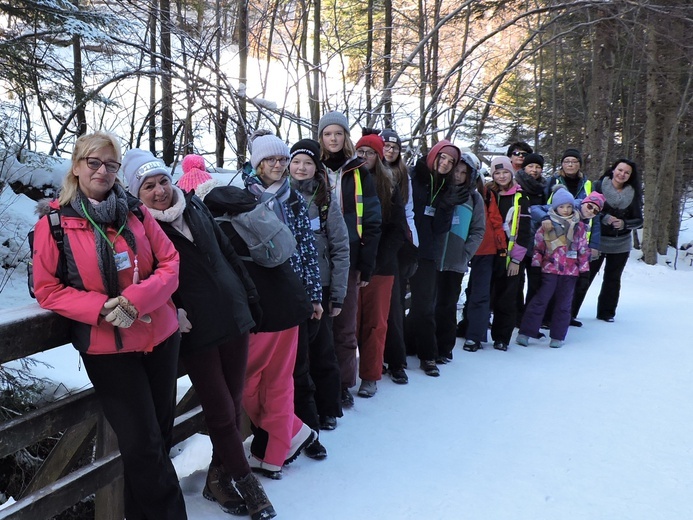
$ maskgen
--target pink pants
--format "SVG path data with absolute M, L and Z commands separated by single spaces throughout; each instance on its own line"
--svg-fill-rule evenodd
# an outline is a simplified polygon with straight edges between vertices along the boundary
M 394 280 L 394 276 L 388 276 L 374 275 L 367 286 L 360 289 L 358 297 L 357 328 L 360 355 L 359 372 L 361 379 L 371 381 L 377 381 L 381 378 L 387 328 L 387 323 Z
M 269 434 L 264 461 L 281 467 L 288 454 L 293 436 L 297 434 L 303 423 L 294 413 L 294 388 L 293 373 L 296 357 L 298 337 L 298 326 L 278 332 L 250 334 L 248 358 L 243 396 L 243 406 L 253 424 L 265 430 Z

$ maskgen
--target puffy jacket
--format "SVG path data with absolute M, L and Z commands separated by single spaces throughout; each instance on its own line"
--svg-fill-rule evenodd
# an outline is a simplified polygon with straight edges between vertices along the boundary
M 592 249 L 599 249 L 600 244 L 601 228 L 600 222 L 601 214 L 599 214 L 591 219 L 583 219 L 582 221 L 585 225 L 586 230 L 588 234 L 588 246 Z M 550 206 L 546 205 L 535 205 L 530 208 L 532 223 L 532 227 L 535 231 L 539 229 L 542 221 L 548 218 L 548 213 Z M 580 206 L 581 201 L 576 200 L 576 208 Z
M 552 190 L 555 185 L 560 184 L 566 187 L 575 199 L 581 199 L 588 195 L 593 191 L 592 186 L 592 182 L 585 177 L 582 172 L 578 172 L 578 177 L 570 179 L 564 176 L 562 170 L 558 173 L 550 177 L 546 185 L 546 201 L 550 202 L 553 191 Z
M 391 276 L 395 274 L 398 269 L 397 259 L 398 253 L 408 236 L 408 228 L 405 210 L 398 187 L 395 185 L 392 192 L 390 214 L 386 221 L 384 219 L 381 225 L 382 233 L 379 242 L 374 273 L 383 276 Z
M 577 276 L 583 272 L 589 272 L 590 250 L 587 243 L 586 234 L 586 225 L 581 221 L 575 225 L 572 243 L 570 249 L 574 254 L 570 256 L 568 246 L 563 246 L 557 247 L 554 251 L 548 252 L 544 238 L 544 230 L 541 226 L 536 233 L 534 251 L 532 261 L 532 266 L 537 267 L 541 267 L 541 271 L 544 273 L 568 276 Z
M 480 194 L 475 190 L 470 193 L 470 197 L 467 203 L 453 207 L 450 232 L 435 236 L 436 258 L 436 266 L 439 271 L 453 271 L 464 274 L 468 269 L 468 262 L 476 252 L 484 237 L 486 224 L 485 206 Z
M 350 251 L 350 268 L 360 271 L 362 281 L 369 281 L 375 267 L 376 256 L 381 232 L 381 214 L 379 201 L 371 174 L 365 166 L 362 159 L 354 157 L 347 160 L 341 167 L 334 169 L 329 167 L 330 161 L 325 161 L 329 181 L 332 189 L 339 192 L 340 204 L 349 235 Z M 357 227 L 356 179 L 356 169 L 361 180 L 363 209 L 362 222 L 362 231 L 360 236 Z M 334 189 L 339 181 L 339 190 Z
M 531 245 L 532 238 L 531 231 L 531 220 L 529 210 L 528 201 L 522 192 L 520 186 L 516 183 L 506 191 L 495 193 L 497 203 L 500 214 L 504 221 L 504 228 L 508 239 L 509 249 L 508 253 L 511 259 L 516 263 L 520 263 L 526 255 L 526 251 Z M 520 212 L 517 221 L 517 230 L 511 229 L 515 208 L 515 202 L 516 194 L 519 194 L 518 208 Z M 514 245 L 510 249 L 511 236 L 513 232 L 516 234 Z
M 109 227 L 106 232 L 109 240 L 115 240 L 115 251 L 128 253 L 131 266 L 118 272 L 118 278 L 121 294 L 137 308 L 140 316 L 150 315 L 150 324 L 137 319 L 130 328 L 119 328 L 123 349 L 117 350 L 114 327 L 100 316 L 100 312 L 108 298 L 99 270 L 93 226 L 67 205 L 61 209 L 61 220 L 64 233 L 64 250 L 66 262 L 66 286 L 56 275 L 60 252 L 51 233 L 47 217 L 41 218 L 35 228 L 33 257 L 35 294 L 39 305 L 72 320 L 71 334 L 74 347 L 80 351 L 92 354 L 110 354 L 130 352 L 149 352 L 178 330 L 177 313 L 171 297 L 178 286 L 179 256 L 174 246 L 148 211 L 143 211 L 144 217 L 142 221 L 131 211 L 126 222 L 134 237 L 138 248 L 136 257 L 121 234 L 116 238 L 116 229 Z M 134 265 L 137 258 L 141 283 L 133 284 Z M 140 202 L 133 197 L 130 209 Z M 58 209 L 58 204 L 55 200 L 50 207 Z
M 475 254 L 478 255 L 496 255 L 498 251 L 507 249 L 507 239 L 503 227 L 503 220 L 500 214 L 495 198 L 490 190 L 486 190 L 486 194 L 482 198 L 484 199 L 485 215 L 485 230 L 483 238 Z
M 180 268 L 179 287 L 172 297 L 176 306 L 185 310 L 192 325 L 190 332 L 182 334 L 181 352 L 188 355 L 191 351 L 218 345 L 249 330 L 254 324 L 247 302 L 260 300 L 255 286 L 225 233 L 223 233 L 202 201 L 191 193 L 185 195 L 186 202 L 183 217 L 195 241 L 190 241 L 170 223 L 159 221 L 160 225 L 175 246 L 180 256 Z
M 329 286 L 330 290 L 329 301 L 334 304 L 341 306 L 346 295 L 348 278 L 350 251 L 348 230 L 338 202 L 335 197 L 330 197 L 327 209 L 321 208 L 316 204 L 312 202 L 314 198 L 314 190 L 317 184 L 306 182 L 299 183 L 292 180 L 292 186 L 306 201 L 308 213 L 314 235 L 318 258 L 321 281 L 322 287 Z M 325 217 L 323 223 L 321 219 L 321 212 Z M 317 182 L 325 182 L 321 177 Z
M 602 211 L 597 218 L 602 219 L 606 216 L 610 215 L 619 219 L 623 220 L 625 225 L 623 229 L 616 229 L 612 226 L 603 224 L 601 226 L 601 235 L 604 237 L 619 237 L 631 234 L 634 229 L 638 229 L 642 227 L 643 223 L 642 205 L 638 196 L 634 196 L 630 204 L 627 208 L 621 209 L 611 206 L 607 200 Z M 594 190 L 599 193 L 603 193 L 602 189 L 603 179 L 595 182 Z

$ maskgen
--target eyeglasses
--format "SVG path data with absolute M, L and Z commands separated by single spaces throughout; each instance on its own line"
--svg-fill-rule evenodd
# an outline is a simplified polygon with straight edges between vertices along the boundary
M 275 166 L 277 162 L 282 166 L 284 166 L 288 163 L 289 159 L 290 158 L 284 157 L 268 157 L 262 160 L 266 161 L 268 165 L 272 167 Z
M 371 158 L 377 155 L 377 152 L 370 150 L 361 149 L 356 152 L 358 157 L 363 158 L 367 158 L 365 157 Z
M 511 153 L 513 156 L 522 157 L 524 158 L 527 154 L 527 152 L 521 151 L 515 151 Z
M 579 161 L 577 160 L 563 160 L 562 163 L 568 165 L 580 164 L 579 163 Z
M 394 144 L 385 144 L 384 147 L 384 151 L 394 151 L 398 150 L 398 147 Z
M 103 161 L 98 158 L 94 157 L 87 157 L 80 159 L 85 161 L 88 168 L 93 171 L 96 171 L 100 169 L 102 165 L 105 165 L 105 169 L 107 173 L 112 174 L 117 173 L 121 167 L 121 163 L 114 161 Z
M 583 204 L 585 205 L 587 210 L 594 213 L 599 213 L 600 210 L 599 207 L 594 204 L 590 202 L 585 203 Z

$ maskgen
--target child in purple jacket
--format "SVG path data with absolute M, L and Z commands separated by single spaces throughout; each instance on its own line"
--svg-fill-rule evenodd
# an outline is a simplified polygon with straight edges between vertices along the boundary
M 574 210 L 574 198 L 567 190 L 560 189 L 554 194 L 549 212 L 550 220 L 545 222 L 536 232 L 532 266 L 541 267 L 542 276 L 541 287 L 527 305 L 516 341 L 519 345 L 528 346 L 530 336 L 537 339 L 542 320 L 548 304 L 554 297 L 554 308 L 551 322 L 549 347 L 560 348 L 563 344 L 571 320 L 571 304 L 574 290 L 579 274 L 589 270 L 590 251 L 588 244 L 585 225 L 581 220 L 580 214 Z

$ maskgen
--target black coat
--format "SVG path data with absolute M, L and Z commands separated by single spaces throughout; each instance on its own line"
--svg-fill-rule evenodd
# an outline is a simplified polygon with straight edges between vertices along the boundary
M 253 209 L 257 203 L 254 196 L 245 190 L 232 186 L 216 187 L 206 196 L 204 202 L 216 218 L 222 217 L 220 227 L 230 240 L 234 248 L 243 259 L 244 264 L 257 289 L 262 310 L 262 322 L 253 330 L 257 332 L 276 332 L 296 326 L 310 318 L 313 308 L 299 276 L 294 272 L 289 260 L 276 267 L 269 268 L 258 265 L 250 259 L 247 247 L 230 222 L 223 220 L 223 216 L 247 212 Z
M 159 224 L 173 243 L 180 255 L 180 265 L 179 286 L 173 297 L 176 307 L 184 309 L 192 326 L 191 332 L 182 334 L 181 353 L 185 355 L 195 350 L 219 345 L 250 330 L 255 324 L 249 308 L 249 302 L 257 302 L 258 294 L 252 281 L 227 237 L 223 233 L 202 201 L 192 194 L 186 194 L 186 206 L 183 217 L 193 235 L 194 243 L 189 240 L 169 223 L 160 221 Z

